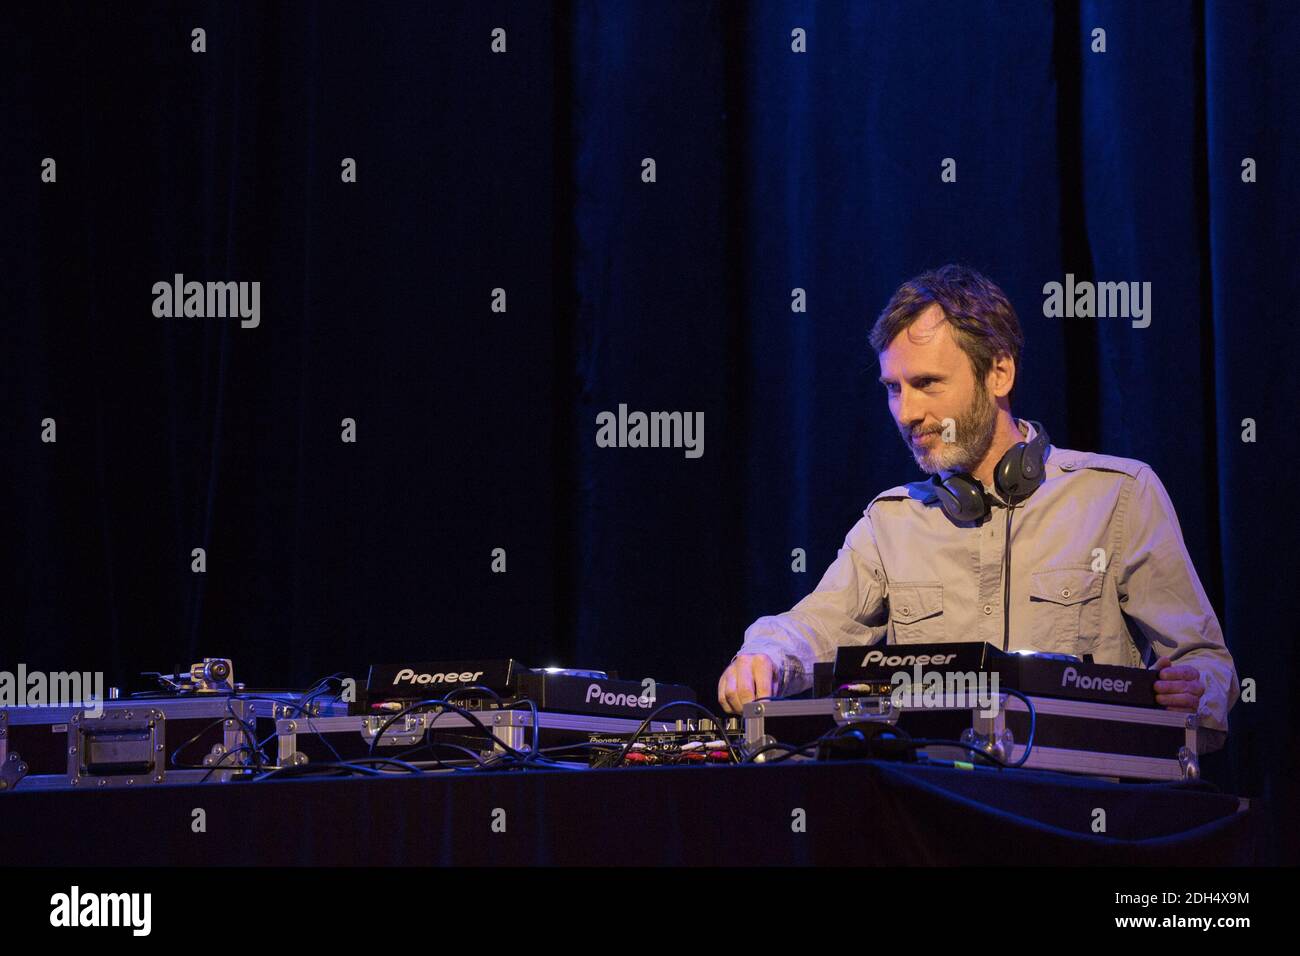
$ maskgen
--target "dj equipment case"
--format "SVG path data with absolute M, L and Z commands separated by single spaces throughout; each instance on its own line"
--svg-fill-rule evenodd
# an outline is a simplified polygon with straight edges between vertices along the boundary
M 1027 695 L 1034 708 L 1037 722 L 1026 769 L 1060 771 L 1119 779 L 1176 780 L 1199 778 L 1199 755 L 1214 749 L 1211 737 L 1194 714 L 1147 708 Z M 906 703 L 897 706 L 888 696 L 752 701 L 743 710 L 747 748 L 753 751 L 767 742 L 807 745 L 836 727 L 863 721 L 881 721 L 894 725 L 912 737 L 962 742 L 993 753 L 1004 764 L 1019 762 L 1028 740 L 1030 723 L 1027 705 L 1014 695 L 998 694 L 995 716 L 982 716 L 983 705 L 972 694 L 945 694 L 939 706 Z M 961 747 L 925 746 L 928 755 L 966 761 L 980 759 Z
M 423 710 L 403 715 L 389 725 L 391 715 L 282 718 L 276 722 L 278 765 L 288 767 L 313 763 L 355 759 L 370 754 L 372 742 L 382 732 L 373 754 L 387 758 L 434 741 L 465 747 L 485 757 L 504 752 L 500 743 L 522 752 L 533 746 L 534 715 L 530 709 L 495 709 L 467 709 L 491 732 L 492 740 L 467 718 L 454 710 Z M 535 719 L 540 748 L 575 745 L 571 752 L 573 763 L 586 763 L 586 754 L 580 749 L 594 735 L 631 735 L 644 721 L 640 719 L 538 711 Z M 646 733 L 672 731 L 677 725 L 677 721 L 651 721 Z M 439 759 L 449 764 L 467 759 L 448 748 L 437 749 Z M 431 760 L 432 749 L 419 760 Z
M 92 788 L 228 781 L 250 753 L 239 748 L 255 748 L 259 730 L 263 739 L 271 733 L 271 723 L 276 717 L 300 712 L 301 693 L 251 692 L 245 695 L 215 694 L 184 697 L 146 696 L 62 706 L 17 706 L 0 709 L 0 793 L 17 789 Z M 346 712 L 346 705 L 317 699 L 312 706 L 325 713 Z

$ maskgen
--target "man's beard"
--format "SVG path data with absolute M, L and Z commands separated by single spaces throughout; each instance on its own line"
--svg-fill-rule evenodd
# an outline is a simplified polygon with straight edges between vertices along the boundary
M 997 421 L 997 406 L 982 383 L 977 383 L 976 393 L 967 409 L 955 419 L 955 440 L 947 443 L 942 440 L 943 426 L 930 430 L 937 438 L 926 446 L 917 446 L 912 439 L 922 437 L 926 432 L 914 433 L 907 429 L 900 429 L 900 434 L 921 470 L 932 475 L 941 472 L 971 472 L 984 458 L 993 442 Z

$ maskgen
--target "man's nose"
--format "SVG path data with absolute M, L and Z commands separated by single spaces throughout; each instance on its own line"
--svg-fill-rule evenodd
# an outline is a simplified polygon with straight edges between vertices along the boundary
M 916 396 L 904 388 L 900 396 L 897 411 L 897 418 L 900 428 L 905 428 L 909 430 L 913 430 L 924 421 L 924 415 Z

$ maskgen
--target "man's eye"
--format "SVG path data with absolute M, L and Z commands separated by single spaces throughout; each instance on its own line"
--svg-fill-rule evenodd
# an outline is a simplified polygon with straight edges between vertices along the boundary
M 895 383 L 884 383 L 885 390 L 889 393 L 892 394 L 897 391 L 899 386 Z

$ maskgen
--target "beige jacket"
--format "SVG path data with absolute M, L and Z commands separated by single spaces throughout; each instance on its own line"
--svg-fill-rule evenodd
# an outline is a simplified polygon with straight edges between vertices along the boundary
M 1237 675 L 1218 622 L 1189 557 L 1172 504 L 1157 475 L 1142 461 L 1050 447 L 1044 484 L 1014 510 L 1011 528 L 1011 583 L 1009 647 L 1092 656 L 1096 663 L 1144 666 L 1163 655 L 1197 667 L 1207 684 L 1200 711 L 1204 725 L 1226 732 L 1227 714 L 1240 693 Z M 981 525 L 955 524 L 944 514 L 929 480 L 888 489 L 871 501 L 815 590 L 787 612 L 758 619 L 747 629 L 740 653 L 765 653 L 777 663 L 783 695 L 810 687 L 813 662 L 832 660 L 839 645 L 941 641 L 981 641 L 1003 647 L 1003 556 L 1007 506 L 992 493 L 993 515 Z M 1031 439 L 1033 426 L 1018 422 Z

